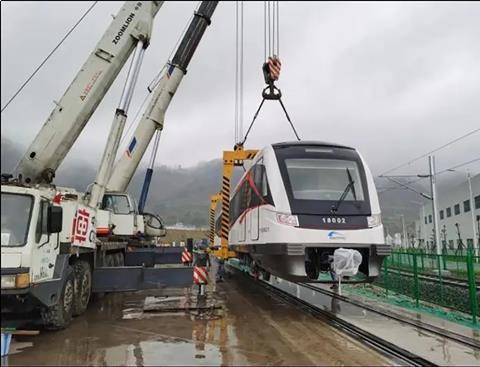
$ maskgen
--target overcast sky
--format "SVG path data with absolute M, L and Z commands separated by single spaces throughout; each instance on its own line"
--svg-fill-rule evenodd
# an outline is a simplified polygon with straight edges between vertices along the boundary
M 281 2 L 280 56 L 282 60 L 282 74 L 278 85 L 283 92 L 284 102 L 301 137 L 305 139 L 337 142 L 357 147 L 367 160 L 375 175 L 439 146 L 480 126 L 480 2 L 409 3 Z M 168 111 L 157 160 L 158 164 L 190 166 L 199 162 L 221 157 L 221 151 L 234 147 L 235 3 L 221 1 Z M 26 148 L 43 124 L 54 106 L 53 101 L 59 99 L 121 6 L 123 2 L 99 2 L 92 11 L 14 102 L 1 115 L 1 133 Z M 58 42 L 92 2 L 7 2 L 1 1 L 1 101 L 2 107 L 25 79 Z M 196 6 L 197 2 L 166 2 L 156 17 L 151 44 L 146 54 L 129 115 L 131 120 L 147 93 L 146 87 L 165 63 Z M 263 60 L 263 2 L 245 3 L 245 130 L 257 107 L 263 83 L 261 68 Z M 126 75 L 124 68 L 64 162 L 85 160 L 98 165 Z M 259 148 L 269 143 L 292 140 L 294 136 L 277 102 L 267 102 L 246 144 L 250 148 Z M 480 157 L 480 134 L 478 133 L 437 153 L 437 167 L 443 169 Z M 426 171 L 427 164 L 424 160 L 391 173 L 404 174 Z M 480 161 L 468 167 L 475 173 L 480 172 Z

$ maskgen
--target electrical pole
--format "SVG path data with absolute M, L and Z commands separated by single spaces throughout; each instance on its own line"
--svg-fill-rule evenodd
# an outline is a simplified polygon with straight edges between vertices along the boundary
M 469 190 L 470 198 L 470 209 L 472 218 L 473 232 L 473 247 L 475 252 L 475 256 L 478 256 L 479 249 L 480 245 L 480 243 L 478 239 L 478 235 L 475 220 L 475 209 L 473 195 L 471 181 L 471 176 L 469 171 L 467 169 L 467 178 Z M 477 242 L 477 244 L 474 243 Z
M 404 219 L 404 215 L 402 214 L 401 213 L 402 223 L 403 239 L 405 247 L 408 247 L 408 241 L 406 237 L 405 223 Z
M 425 204 L 423 204 L 422 207 L 422 225 L 423 229 L 424 243 L 422 244 L 426 245 L 427 237 L 426 225 L 425 220 Z
M 441 255 L 440 237 L 438 225 L 439 221 L 438 214 L 438 199 L 436 189 L 436 179 L 435 156 L 429 156 L 430 179 L 431 187 L 432 202 L 433 218 L 434 233 L 436 248 L 437 255 Z

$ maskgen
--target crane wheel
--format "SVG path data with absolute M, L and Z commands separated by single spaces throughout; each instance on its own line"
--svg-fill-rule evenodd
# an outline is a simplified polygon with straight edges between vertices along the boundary
M 74 275 L 72 271 L 64 283 L 61 295 L 57 298 L 57 303 L 49 307 L 45 307 L 41 309 L 41 315 L 44 326 L 48 330 L 58 330 L 63 329 L 68 326 L 72 318 L 73 303 L 75 298 L 74 293 Z
M 80 260 L 75 263 L 73 267 L 74 273 L 74 291 L 75 295 L 73 305 L 73 316 L 77 316 L 83 314 L 86 310 L 90 299 L 92 286 L 92 275 L 90 266 L 88 262 Z

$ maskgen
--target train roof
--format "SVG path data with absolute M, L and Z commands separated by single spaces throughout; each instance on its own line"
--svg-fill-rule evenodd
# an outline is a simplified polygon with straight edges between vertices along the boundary
M 272 147 L 276 148 L 277 147 L 298 146 L 322 146 L 326 147 L 343 148 L 348 149 L 355 150 L 355 148 L 346 146 L 339 144 L 327 142 L 317 141 L 292 141 L 290 142 L 283 142 L 272 144 Z

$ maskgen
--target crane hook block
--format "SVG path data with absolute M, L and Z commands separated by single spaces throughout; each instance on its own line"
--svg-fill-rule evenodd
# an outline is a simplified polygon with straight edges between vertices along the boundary
M 281 64 L 280 59 L 276 56 L 272 56 L 274 57 L 269 57 L 269 59 L 264 63 L 262 68 L 264 75 L 265 82 L 266 84 L 270 84 L 279 79 L 281 68 Z
M 265 82 L 268 86 L 263 90 L 262 95 L 264 99 L 272 100 L 276 100 L 281 98 L 281 92 L 274 84 L 275 81 L 279 79 L 281 68 L 281 63 L 277 56 L 270 57 L 263 65 L 262 68 L 264 76 Z

